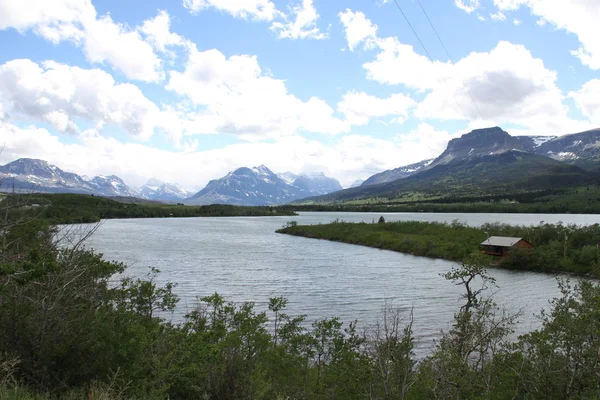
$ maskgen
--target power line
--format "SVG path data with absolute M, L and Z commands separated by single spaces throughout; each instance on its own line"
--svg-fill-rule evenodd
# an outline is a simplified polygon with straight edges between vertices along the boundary
M 400 5 L 397 0 L 394 0 L 394 2 L 406 21 L 415 36 L 425 52 L 430 62 L 434 64 L 433 58 L 431 56 L 426 47 L 414 28 L 407 16 Z M 453 95 L 455 102 L 461 113 L 465 119 L 469 120 L 465 113 L 463 109 L 460 105 L 455 95 Z M 442 74 L 440 77 L 449 90 L 449 86 Z
M 416 0 L 419 6 L 426 17 L 431 27 L 443 48 L 447 57 L 453 66 L 455 66 L 453 59 L 449 53 L 442 39 L 423 6 L 420 0 Z M 466 86 L 464 81 L 462 81 L 463 87 L 467 92 L 472 102 L 476 108 L 481 119 L 484 119 L 482 115 L 481 111 L 477 103 L 472 95 L 470 91 Z

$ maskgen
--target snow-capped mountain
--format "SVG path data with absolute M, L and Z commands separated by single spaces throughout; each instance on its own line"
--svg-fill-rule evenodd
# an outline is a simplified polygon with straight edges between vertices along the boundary
M 180 187 L 176 184 L 166 183 L 153 178 L 151 179 L 138 190 L 140 197 L 151 200 L 171 202 L 177 202 L 185 199 L 192 195 L 192 193 L 188 192 Z
M 557 137 L 553 136 L 512 136 L 498 127 L 478 129 L 450 141 L 444 153 L 434 160 L 431 166 L 466 160 L 496 154 L 500 154 L 511 151 L 517 151 L 536 154 L 571 163 L 596 163 L 600 158 L 600 129 Z
M 445 151 L 437 158 L 381 172 L 368 178 L 361 186 L 390 182 L 408 177 L 422 171 L 427 170 L 439 165 L 452 164 L 515 151 L 540 155 L 580 166 L 585 169 L 596 170 L 600 169 L 600 129 L 562 136 L 512 136 L 497 126 L 483 129 L 477 129 L 450 141 Z
M 292 185 L 293 185 L 294 181 L 300 176 L 293 173 L 288 171 L 288 172 L 279 173 L 275 174 L 287 184 Z
M 399 179 L 405 178 L 414 174 L 422 170 L 428 166 L 432 163 L 433 159 L 429 159 L 416 163 L 400 167 L 395 169 L 383 171 L 383 172 L 373 175 L 363 182 L 360 186 L 365 186 L 382 183 L 389 182 Z
M 27 190 L 46 191 L 45 188 L 52 189 L 57 192 L 67 192 L 88 193 L 92 191 L 85 180 L 77 174 L 66 172 L 55 166 L 43 160 L 26 158 L 22 158 L 0 167 L 0 181 L 2 190 Z
M 294 181 L 292 185 L 300 189 L 306 197 L 310 196 L 326 194 L 344 189 L 336 178 L 327 177 L 323 172 L 317 172 L 315 173 L 303 173 Z
M 582 159 L 596 161 L 600 160 L 600 129 L 597 129 L 553 138 L 542 143 L 535 150 L 536 154 L 544 155 L 562 161 L 574 161 Z
M 108 176 L 97 176 L 88 181 L 88 183 L 92 188 L 95 193 L 106 196 L 115 196 L 134 197 L 138 196 L 138 193 L 129 187 L 118 177 L 114 175 Z
M 253 168 L 241 167 L 229 173 L 223 178 L 210 181 L 204 189 L 185 201 L 190 204 L 224 204 L 247 205 L 262 205 L 283 204 L 298 199 L 327 193 L 342 189 L 338 181 L 321 174 L 306 174 L 298 175 L 288 172 L 277 175 L 265 166 L 261 165 Z
M 342 190 L 341 184 L 334 178 L 328 177 L 322 172 L 308 172 L 297 175 L 290 172 L 283 172 L 276 175 L 289 185 L 295 186 L 303 192 L 307 194 L 307 197 L 317 195 L 330 193 L 335 191 Z
M 54 193 L 76 193 L 95 194 L 107 196 L 115 196 L 134 197 L 138 194 L 129 187 L 117 176 L 97 176 L 88 180 L 74 173 L 66 172 L 57 167 L 43 160 L 26 158 L 21 158 L 0 167 L 0 191 L 30 191 Z

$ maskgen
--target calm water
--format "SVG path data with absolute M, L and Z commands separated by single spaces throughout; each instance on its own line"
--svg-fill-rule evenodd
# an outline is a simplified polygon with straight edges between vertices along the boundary
M 234 302 L 253 301 L 264 310 L 269 297 L 284 296 L 289 299 L 288 313 L 293 314 L 307 314 L 309 322 L 319 318 L 338 316 L 345 322 L 356 320 L 363 324 L 372 323 L 386 302 L 407 312 L 413 307 L 415 331 L 421 347 L 430 345 L 441 329 L 447 329 L 460 303 L 460 289 L 438 275 L 451 269 L 453 263 L 346 244 L 281 235 L 273 232 L 287 221 L 294 220 L 301 224 L 327 223 L 337 218 L 346 221 L 377 221 L 381 213 L 303 213 L 294 217 L 256 217 L 106 220 L 86 245 L 104 254 L 105 259 L 122 261 L 130 265 L 127 274 L 137 276 L 145 274 L 149 265 L 161 269 L 160 282 L 172 281 L 178 283 L 176 290 L 181 299 L 174 319 L 178 318 L 194 307 L 196 298 L 217 292 Z M 490 271 L 499 286 L 494 300 L 511 311 L 523 310 L 520 332 L 539 325 L 533 314 L 548 305 L 548 300 L 558 294 L 555 276 L 544 274 L 495 270 Z M 537 225 L 540 221 L 582 224 L 600 223 L 600 215 L 448 214 L 422 214 L 384 213 L 386 220 L 460 221 L 473 225 L 496 221 L 514 224 Z

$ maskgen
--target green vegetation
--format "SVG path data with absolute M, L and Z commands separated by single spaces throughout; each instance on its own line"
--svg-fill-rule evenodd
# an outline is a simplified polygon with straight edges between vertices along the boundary
M 173 293 L 174 283 L 158 287 L 155 278 L 159 272 L 151 268 L 146 278 L 121 278 L 125 265 L 107 261 L 78 245 L 60 249 L 53 240 L 55 229 L 44 220 L 26 217 L 15 219 L 3 202 L 0 209 L 0 398 L 25 400 L 62 399 L 390 399 L 511 399 L 595 399 L 600 391 L 597 350 L 600 346 L 600 285 L 586 281 L 574 287 L 562 282 L 563 296 L 553 301 L 551 311 L 543 316 L 543 326 L 511 343 L 508 338 L 518 316 L 503 314 L 482 289 L 495 284 L 484 268 L 490 261 L 478 254 L 468 256 L 444 277 L 465 289 L 464 305 L 456 312 L 453 327 L 443 334 L 432 353 L 420 361 L 415 359 L 411 315 L 387 308 L 377 322 L 360 333 L 355 322 L 347 325 L 335 318 L 319 320 L 309 325 L 305 317 L 286 314 L 287 299 L 272 297 L 266 310 L 256 310 L 252 303 L 232 304 L 216 294 L 199 299 L 198 306 L 176 325 L 162 318 L 176 306 L 178 299 Z
M 313 198 L 298 201 L 298 204 L 309 206 L 322 206 L 329 209 L 340 207 L 349 210 L 373 211 L 440 212 L 506 212 L 529 213 L 600 213 L 600 177 L 596 172 L 560 162 L 543 156 L 515 151 L 454 161 L 447 164 L 439 164 L 410 176 L 390 182 L 353 188 Z
M 121 218 L 154 218 L 177 217 L 211 217 L 234 216 L 259 216 L 296 215 L 293 210 L 265 206 L 261 207 L 254 207 L 223 205 L 191 206 L 154 203 L 125 203 L 102 197 L 89 195 L 75 194 L 13 194 L 8 196 L 3 200 L 7 206 L 13 205 L 11 212 L 25 214 L 34 214 L 39 218 L 45 219 L 54 224 L 86 223 L 97 222 L 102 219 Z
M 386 196 L 377 196 L 351 199 L 343 201 L 331 199 L 324 200 L 320 197 L 318 202 L 313 199 L 302 200 L 292 208 L 298 211 L 334 211 L 357 212 L 436 212 L 457 213 L 461 212 L 476 213 L 567 213 L 596 214 L 600 213 L 600 185 L 592 184 L 570 188 L 534 190 L 522 190 L 508 189 L 499 190 L 493 194 L 477 194 L 477 191 L 461 190 L 457 188 L 452 191 L 395 191 Z
M 498 261 L 498 266 L 511 269 L 547 272 L 561 272 L 600 277 L 600 225 L 583 226 L 544 224 L 529 227 L 500 224 L 486 224 L 480 227 L 471 227 L 457 222 L 443 223 L 412 221 L 403 221 L 380 224 L 370 223 L 348 223 L 341 221 L 335 221 L 329 224 L 311 225 L 299 225 L 291 222 L 276 232 L 300 236 L 349 243 L 384 249 L 420 256 L 457 261 L 478 250 L 480 244 L 489 236 L 502 236 L 521 237 L 533 244 L 534 248 L 527 250 L 514 250 L 507 256 Z

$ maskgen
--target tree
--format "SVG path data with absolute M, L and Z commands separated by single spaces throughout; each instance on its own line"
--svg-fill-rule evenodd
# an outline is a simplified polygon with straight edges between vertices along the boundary
M 495 389 L 499 373 L 496 369 L 495 358 L 507 350 L 507 336 L 513 332 L 512 328 L 518 315 L 511 315 L 501 312 L 486 292 L 495 285 L 495 280 L 487 274 L 486 268 L 490 261 L 488 257 L 477 253 L 469 256 L 462 261 L 459 266 L 444 274 L 444 277 L 457 285 L 464 287 L 464 303 L 455 315 L 452 329 L 443 335 L 434 354 L 426 359 L 421 367 L 420 381 L 421 389 L 429 387 L 424 391 L 434 398 L 465 398 L 479 394 L 492 393 Z

